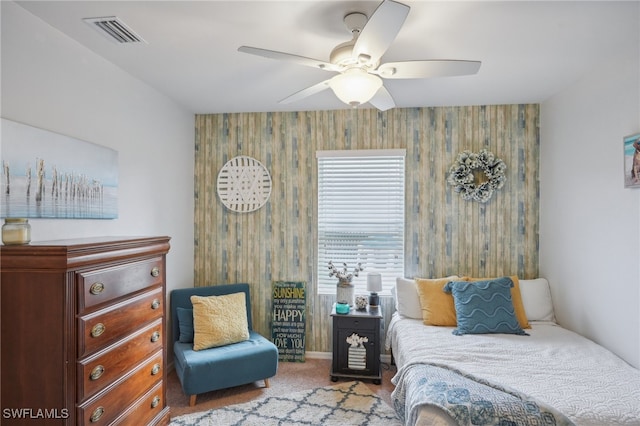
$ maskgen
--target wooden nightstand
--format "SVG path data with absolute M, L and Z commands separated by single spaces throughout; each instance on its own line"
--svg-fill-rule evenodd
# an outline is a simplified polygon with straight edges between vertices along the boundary
M 341 377 L 363 379 L 372 379 L 375 384 L 380 384 L 382 379 L 380 363 L 381 323 L 383 318 L 381 308 L 358 310 L 351 308 L 348 314 L 337 314 L 335 304 L 331 314 L 333 322 L 333 348 L 331 376 L 331 380 L 335 382 Z

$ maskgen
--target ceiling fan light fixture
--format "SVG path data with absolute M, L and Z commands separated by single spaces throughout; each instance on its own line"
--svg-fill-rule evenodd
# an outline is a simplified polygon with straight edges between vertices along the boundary
M 370 17 L 360 12 L 346 14 L 343 21 L 352 36 L 351 40 L 339 44 L 331 50 L 328 62 L 294 54 L 246 46 L 239 47 L 238 51 L 273 59 L 282 60 L 332 72 L 339 74 L 308 87 L 280 100 L 281 103 L 294 102 L 325 90 L 330 87 L 341 101 L 353 107 L 368 103 L 382 112 L 395 107 L 395 102 L 391 94 L 382 83 L 382 79 L 418 79 L 477 74 L 481 61 L 453 60 L 415 60 L 379 63 L 400 31 L 409 13 L 410 7 L 397 0 L 382 0 Z
M 334 77 L 329 80 L 329 85 L 339 99 L 343 102 L 353 107 L 366 103 L 375 95 L 382 85 L 382 81 L 378 76 L 370 74 L 359 68 L 352 68 Z

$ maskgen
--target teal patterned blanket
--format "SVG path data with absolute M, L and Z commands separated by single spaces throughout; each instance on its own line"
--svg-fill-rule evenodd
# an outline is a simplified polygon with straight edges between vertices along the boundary
M 406 367 L 395 382 L 396 388 L 392 394 L 394 409 L 405 425 L 415 425 L 420 408 L 425 405 L 439 407 L 452 417 L 458 425 L 515 425 L 520 426 L 537 425 L 553 425 L 564 426 L 573 424 L 566 416 L 554 409 L 524 395 L 457 371 L 435 365 L 423 364 L 413 364 Z

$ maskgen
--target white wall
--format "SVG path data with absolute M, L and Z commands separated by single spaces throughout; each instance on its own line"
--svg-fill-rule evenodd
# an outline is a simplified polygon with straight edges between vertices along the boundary
M 119 218 L 114 220 L 55 220 L 31 219 L 33 241 L 90 236 L 144 236 L 167 235 L 171 237 L 171 249 L 167 259 L 167 275 L 168 289 L 193 286 L 193 205 L 194 115 L 158 92 L 134 78 L 11 2 L 1 1 L 1 115 L 5 118 L 113 148 L 119 152 Z
M 640 131 L 640 13 L 639 2 L 626 4 L 628 14 L 620 17 L 619 30 L 626 41 L 611 46 L 612 58 L 606 58 L 597 69 L 588 70 L 582 79 L 541 105 L 540 216 L 540 275 L 548 278 L 552 286 L 554 302 L 559 323 L 602 344 L 636 367 L 640 366 L 640 189 L 623 189 L 623 136 Z

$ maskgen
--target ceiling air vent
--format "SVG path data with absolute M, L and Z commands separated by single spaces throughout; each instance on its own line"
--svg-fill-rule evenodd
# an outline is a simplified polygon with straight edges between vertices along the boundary
M 114 16 L 108 17 L 84 18 L 83 21 L 111 40 L 121 44 L 138 43 L 146 43 L 146 41 L 131 29 L 120 19 Z

